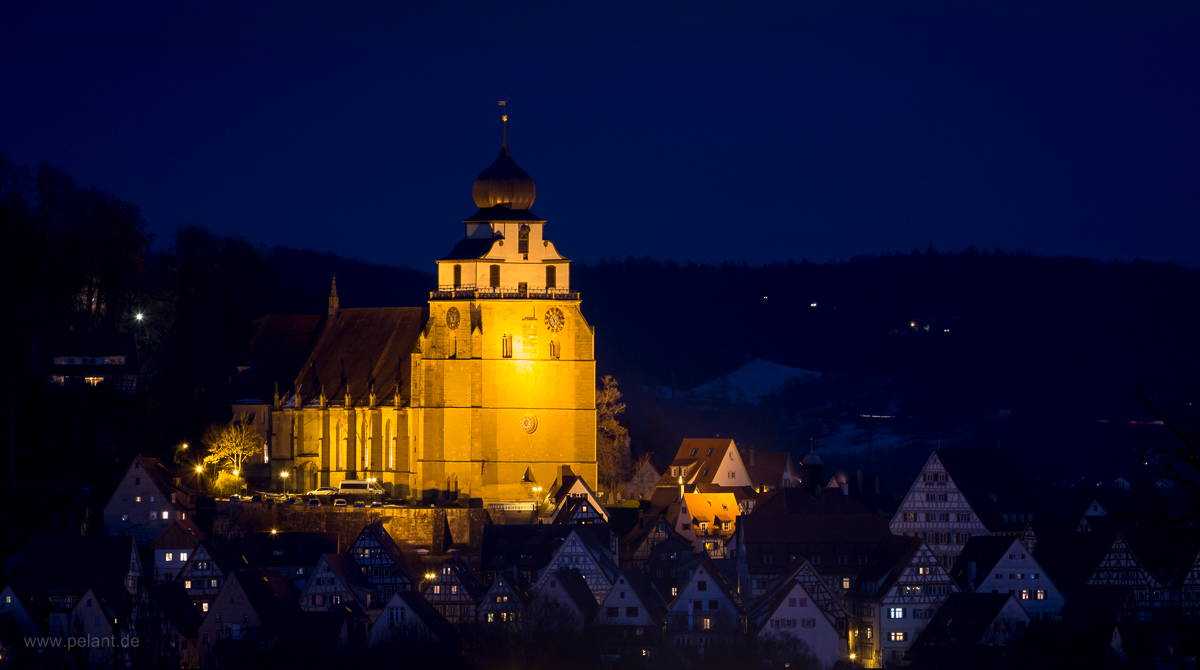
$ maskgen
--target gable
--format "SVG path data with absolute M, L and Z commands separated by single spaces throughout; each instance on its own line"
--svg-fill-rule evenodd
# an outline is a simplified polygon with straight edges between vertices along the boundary
M 1117 535 L 1109 549 L 1086 583 L 1091 586 L 1125 586 L 1139 588 L 1159 588 L 1160 586 L 1154 578 L 1143 566 L 1122 535 Z
M 790 588 L 778 596 L 772 607 L 760 624 L 758 632 L 760 636 L 779 635 L 791 635 L 800 636 L 807 629 L 811 631 L 819 630 L 825 633 L 837 635 L 837 625 L 819 605 L 806 588 L 799 581 L 792 581 Z
M 908 562 L 901 567 L 884 595 L 884 599 L 889 602 L 920 602 L 942 598 L 959 590 L 941 563 L 925 543 L 921 543 Z

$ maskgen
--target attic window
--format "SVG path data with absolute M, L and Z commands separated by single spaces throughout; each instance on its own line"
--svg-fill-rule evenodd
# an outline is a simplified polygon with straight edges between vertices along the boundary
M 712 454 L 713 449 L 711 447 L 707 449 L 706 453 L 706 457 L 709 456 L 713 455 Z
M 694 457 L 697 453 L 697 448 L 693 448 L 690 453 L 690 456 Z

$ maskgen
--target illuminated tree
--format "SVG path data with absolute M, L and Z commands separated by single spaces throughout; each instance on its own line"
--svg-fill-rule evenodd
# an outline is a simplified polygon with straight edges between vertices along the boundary
M 240 472 L 246 462 L 262 453 L 262 439 L 256 430 L 249 424 L 235 421 L 225 425 L 211 426 L 206 433 L 204 441 L 209 453 L 203 458 L 204 462 L 218 465 L 236 473 Z
M 596 395 L 597 415 L 597 454 L 599 483 L 605 494 L 611 497 L 616 488 L 627 477 L 630 464 L 630 436 L 627 428 L 620 423 L 619 416 L 625 412 L 626 408 L 617 380 L 611 375 L 604 375 Z

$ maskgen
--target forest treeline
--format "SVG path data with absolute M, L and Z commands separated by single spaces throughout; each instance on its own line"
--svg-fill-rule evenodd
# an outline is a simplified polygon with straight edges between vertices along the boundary
M 813 389 L 786 389 L 772 402 L 822 404 L 844 414 L 873 410 L 902 413 L 923 430 L 951 433 L 957 425 L 997 413 L 1039 420 L 1114 421 L 1144 418 L 1148 413 L 1139 394 L 1166 405 L 1190 402 L 1198 369 L 1200 271 L 1172 263 L 1110 262 L 969 249 L 951 253 L 923 250 L 830 263 L 799 262 L 763 266 L 709 265 L 634 258 L 575 265 L 571 278 L 584 297 L 583 311 L 596 329 L 598 373 L 615 375 L 626 392 L 634 450 L 668 451 L 673 438 L 694 429 L 682 419 L 647 416 L 651 395 L 693 388 L 757 358 L 824 373 L 825 399 L 812 398 Z M 131 453 L 165 451 L 181 440 L 196 439 L 206 424 L 227 419 L 232 373 L 257 317 L 270 312 L 321 313 L 331 275 L 337 274 L 343 306 L 421 305 L 434 281 L 430 268 L 413 269 L 360 262 L 321 252 L 261 246 L 187 226 L 169 240 L 152 240 L 137 205 L 84 186 L 54 167 L 25 168 L 0 157 L 0 264 L 4 277 L 9 382 L 4 385 L 5 496 L 40 485 L 74 493 L 96 484 L 96 473 L 122 469 Z M 143 390 L 132 397 L 48 389 L 44 375 L 54 346 L 66 333 L 135 336 Z M 764 447 L 793 448 L 808 437 L 793 425 L 764 426 L 781 439 L 761 439 Z

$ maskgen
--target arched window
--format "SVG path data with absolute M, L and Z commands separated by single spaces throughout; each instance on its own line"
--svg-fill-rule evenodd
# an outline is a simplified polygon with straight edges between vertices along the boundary
M 500 265 L 490 265 L 490 286 L 493 288 L 500 288 Z
M 453 268 L 453 286 L 456 290 L 461 287 L 462 271 L 462 266 L 456 264 Z
M 550 265 L 546 267 L 546 289 L 552 289 L 556 288 L 556 266 Z
M 519 229 L 518 240 L 518 253 L 525 255 L 527 257 L 529 250 L 529 243 L 530 227 L 526 224 L 522 224 Z

